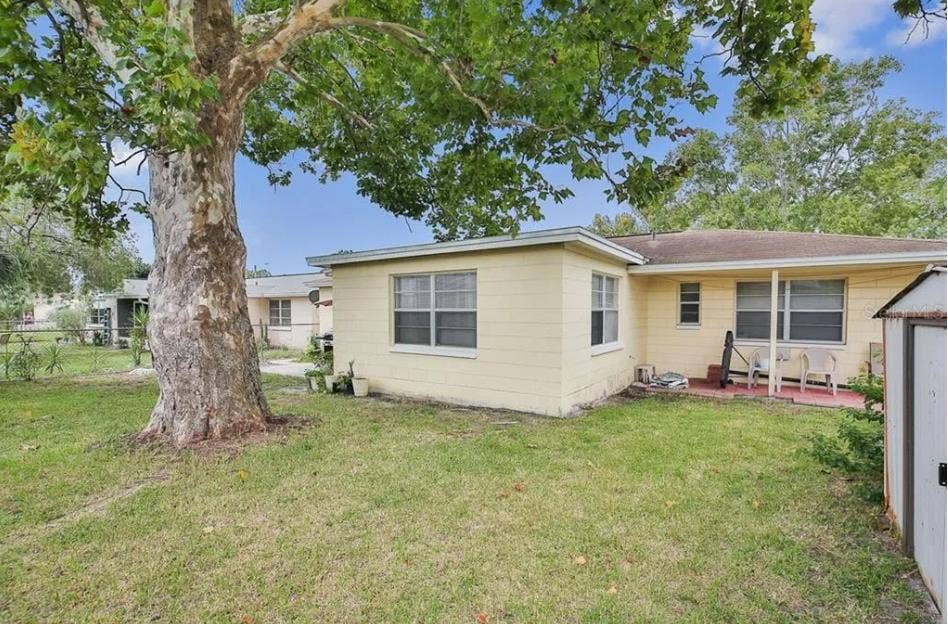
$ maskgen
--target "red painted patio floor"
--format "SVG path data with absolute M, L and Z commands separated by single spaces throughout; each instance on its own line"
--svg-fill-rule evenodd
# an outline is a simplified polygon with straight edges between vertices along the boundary
M 824 386 L 808 386 L 806 392 L 801 392 L 799 383 L 785 383 L 774 399 L 800 404 L 827 407 L 844 407 L 863 408 L 863 397 L 857 393 L 840 388 L 835 396 Z M 748 389 L 745 383 L 736 382 L 721 389 L 718 384 L 711 384 L 703 379 L 690 379 L 688 389 L 668 389 L 649 387 L 644 389 L 650 392 L 693 395 L 714 398 L 767 398 L 767 387 L 766 380 L 755 388 Z

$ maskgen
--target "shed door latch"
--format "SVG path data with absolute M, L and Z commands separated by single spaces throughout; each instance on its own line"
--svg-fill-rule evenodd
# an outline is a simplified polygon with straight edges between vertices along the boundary
M 938 473 L 939 485 L 944 486 L 948 486 L 948 464 L 944 463 L 939 463 L 938 469 Z

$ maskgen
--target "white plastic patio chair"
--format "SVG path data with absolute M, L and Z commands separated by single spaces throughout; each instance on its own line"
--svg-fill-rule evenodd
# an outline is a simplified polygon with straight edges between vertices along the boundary
M 801 392 L 805 392 L 807 383 L 808 376 L 813 375 L 821 375 L 825 377 L 828 391 L 831 389 L 833 395 L 837 395 L 837 362 L 835 356 L 827 350 L 823 349 L 806 349 L 801 356 L 801 374 L 800 378 L 801 388 Z
M 769 347 L 762 347 L 753 351 L 749 360 L 749 368 L 747 378 L 747 385 L 748 389 L 757 386 L 757 379 L 760 373 L 770 375 L 770 356 Z M 777 348 L 776 369 L 773 374 L 775 381 L 775 386 L 778 393 L 782 387 L 782 374 L 780 368 L 780 362 L 789 359 L 789 352 L 783 349 Z

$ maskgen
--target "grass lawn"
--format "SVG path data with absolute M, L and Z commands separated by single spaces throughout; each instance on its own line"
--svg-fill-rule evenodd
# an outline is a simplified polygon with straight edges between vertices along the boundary
M 847 486 L 801 453 L 812 433 L 832 430 L 837 413 L 755 403 L 651 398 L 602 407 L 576 419 L 563 420 L 303 393 L 301 380 L 268 377 L 265 383 L 275 411 L 309 418 L 311 425 L 229 453 L 181 453 L 127 446 L 123 437 L 143 426 L 157 394 L 153 379 L 0 383 L 0 621 L 323 622 L 790 622 L 929 621 L 924 597 L 910 586 L 915 566 L 892 550 L 878 529 L 877 511 L 849 494 Z

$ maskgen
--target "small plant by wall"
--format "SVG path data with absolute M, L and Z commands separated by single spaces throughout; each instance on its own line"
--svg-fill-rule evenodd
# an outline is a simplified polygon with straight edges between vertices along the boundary
M 130 335 L 129 346 L 134 367 L 140 367 L 143 354 L 146 350 L 147 336 L 147 329 L 149 317 L 148 309 L 140 308 L 134 311 L 133 321 L 133 325 L 130 331 Z
M 867 500 L 881 503 L 884 495 L 884 414 L 882 410 L 884 391 L 882 377 L 870 374 L 848 379 L 849 388 L 864 396 L 864 405 L 862 409 L 849 408 L 839 422 L 835 436 L 820 435 L 814 436 L 809 453 L 827 467 L 844 474 L 855 481 L 855 492 Z

